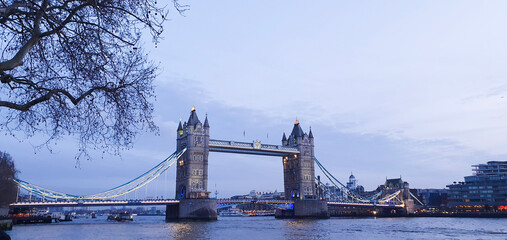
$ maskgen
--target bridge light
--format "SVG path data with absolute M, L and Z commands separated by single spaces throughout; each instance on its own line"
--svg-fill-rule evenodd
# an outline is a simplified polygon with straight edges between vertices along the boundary
M 294 154 L 294 158 L 297 158 L 297 154 Z
M 182 166 L 184 165 L 184 161 L 182 159 L 180 162 L 179 160 L 179 165 Z

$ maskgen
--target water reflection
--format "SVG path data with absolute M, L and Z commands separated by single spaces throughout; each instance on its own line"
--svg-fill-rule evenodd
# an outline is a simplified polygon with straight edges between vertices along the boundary
M 303 227 L 315 225 L 317 220 L 311 219 L 289 219 L 291 220 L 286 220 L 286 225 L 288 225 L 290 227 Z
M 213 222 L 196 222 L 190 221 L 187 222 L 168 223 L 169 235 L 168 237 L 174 239 L 209 239 L 209 225 Z
M 105 217 L 98 219 L 77 219 L 71 222 L 62 223 L 23 225 L 16 225 L 13 230 L 6 232 L 14 239 L 45 239 L 102 240 L 117 239 L 128 240 L 151 239 L 175 239 L 179 240 L 196 239 L 239 239 L 243 240 L 260 239 L 280 240 L 333 239 L 374 239 L 378 240 L 389 239 L 493 239 L 507 239 L 507 219 L 468 219 L 446 218 L 398 218 L 394 219 L 376 218 L 333 218 L 325 220 L 279 220 L 272 217 L 225 217 L 213 222 L 199 222 L 195 221 L 166 223 L 163 216 L 139 216 L 132 222 L 108 222 Z
M 288 240 L 299 239 L 320 239 L 327 236 L 324 231 L 319 230 L 319 220 L 313 219 L 293 219 L 289 220 L 285 220 L 285 227 L 283 228 L 285 231 L 284 237 Z

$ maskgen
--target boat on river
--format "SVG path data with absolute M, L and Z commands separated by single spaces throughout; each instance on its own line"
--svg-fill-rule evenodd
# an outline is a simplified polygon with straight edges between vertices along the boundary
M 11 217 L 13 224 L 19 224 L 38 223 L 51 223 L 52 221 L 52 217 L 48 210 L 41 210 L 39 211 L 33 212 L 27 212 L 11 214 Z
M 125 211 L 117 214 L 110 214 L 107 219 L 107 220 L 122 221 L 133 221 L 133 215 Z
M 230 208 L 220 212 L 219 215 L 219 216 L 230 217 L 245 217 L 250 215 L 248 213 L 244 213 L 242 210 L 235 207 L 232 207 Z

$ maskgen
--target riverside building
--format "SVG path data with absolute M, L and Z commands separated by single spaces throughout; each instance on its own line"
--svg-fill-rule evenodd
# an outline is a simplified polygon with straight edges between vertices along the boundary
M 490 161 L 485 164 L 472 165 L 474 173 L 474 175 L 464 177 L 465 182 L 460 182 L 447 185 L 449 192 L 448 206 L 462 212 L 507 212 L 507 161 Z

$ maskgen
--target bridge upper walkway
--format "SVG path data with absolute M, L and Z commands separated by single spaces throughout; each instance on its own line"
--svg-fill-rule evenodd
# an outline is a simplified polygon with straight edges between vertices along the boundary
M 238 153 L 243 154 L 249 154 L 271 156 L 285 156 L 293 154 L 300 154 L 299 150 L 295 147 L 290 147 L 278 145 L 263 144 L 258 141 L 252 142 L 252 143 L 231 141 L 211 139 L 209 141 L 209 151 L 214 152 Z

